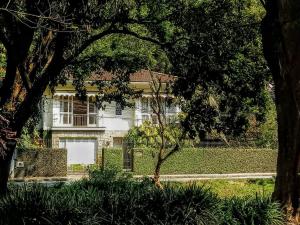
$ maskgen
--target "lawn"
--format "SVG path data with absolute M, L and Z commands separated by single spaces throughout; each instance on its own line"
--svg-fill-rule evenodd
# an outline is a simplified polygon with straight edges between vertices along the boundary
M 181 183 L 175 183 L 176 186 L 188 186 L 194 184 L 201 187 L 209 188 L 212 192 L 217 194 L 220 198 L 241 197 L 254 196 L 258 195 L 264 197 L 270 197 L 273 191 L 274 187 L 274 179 L 249 179 L 247 180 L 209 180 L 193 182 Z

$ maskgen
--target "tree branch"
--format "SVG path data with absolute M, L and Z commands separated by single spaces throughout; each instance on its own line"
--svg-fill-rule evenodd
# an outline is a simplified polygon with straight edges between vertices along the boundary
M 77 57 L 87 48 L 96 41 L 100 39 L 113 33 L 112 28 L 112 26 L 111 25 L 108 29 L 102 32 L 92 36 L 81 45 L 75 52 L 75 53 L 68 58 L 64 60 L 64 64 L 67 65 L 72 64 Z
M 15 119 L 13 122 L 14 131 L 15 129 L 19 134 L 24 125 L 28 119 L 31 115 L 31 108 L 36 106 L 39 102 L 45 90 L 51 81 L 55 80 L 62 70 L 64 65 L 60 64 L 63 59 L 63 57 L 65 42 L 60 32 L 56 37 L 56 42 L 55 40 L 56 45 L 54 51 L 53 56 L 51 60 L 47 66 L 41 76 L 36 79 L 32 85 L 30 93 L 28 93 L 15 114 Z
M 6 72 L 4 80 L 2 85 L 0 89 L 0 95 L 1 99 L 0 104 L 0 108 L 1 108 L 8 102 L 12 95 L 12 91 L 14 83 L 16 76 L 17 68 L 17 64 L 14 62 L 13 61 L 9 55 L 10 55 L 10 53 L 8 54 L 7 63 Z
M 29 79 L 27 75 L 26 77 L 26 71 L 24 67 L 24 65 L 19 65 L 18 68 L 19 73 L 22 80 L 22 82 L 27 92 L 30 92 L 31 86 L 30 80 Z
M 167 48 L 175 44 L 179 41 L 184 40 L 190 40 L 186 37 L 183 37 L 179 38 L 172 42 L 169 42 L 163 43 L 156 39 L 146 36 L 139 35 L 138 33 L 131 31 L 130 30 L 125 28 L 121 29 L 115 29 L 113 23 L 108 29 L 98 34 L 94 35 L 87 40 L 78 48 L 74 54 L 64 61 L 65 64 L 69 64 L 73 63 L 74 59 L 80 55 L 83 51 L 96 41 L 106 36 L 113 34 L 120 34 L 132 36 L 138 39 L 150 42 L 160 46 L 163 48 Z

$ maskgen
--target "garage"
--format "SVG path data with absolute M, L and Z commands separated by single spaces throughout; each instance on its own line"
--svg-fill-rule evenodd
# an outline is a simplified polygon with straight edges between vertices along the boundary
M 68 165 L 77 164 L 81 164 L 85 165 L 94 164 L 96 163 L 96 148 L 97 140 L 95 139 L 60 139 L 59 142 L 59 148 L 63 148 L 67 149 L 67 161 Z

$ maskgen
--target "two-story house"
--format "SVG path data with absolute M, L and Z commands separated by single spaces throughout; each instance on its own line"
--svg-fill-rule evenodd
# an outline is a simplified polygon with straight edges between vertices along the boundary
M 70 80 L 65 86 L 58 86 L 53 95 L 50 91 L 45 93 L 43 117 L 42 121 L 43 131 L 48 131 L 52 148 L 66 148 L 68 152 L 67 155 L 68 165 L 77 164 L 83 164 L 85 165 L 97 163 L 101 158 L 101 151 L 104 146 L 120 146 L 124 137 L 130 128 L 141 125 L 146 120 L 150 120 L 155 124 L 157 121 L 151 110 L 150 103 L 152 96 L 150 86 L 153 77 L 159 77 L 164 86 L 175 79 L 170 75 L 142 70 L 130 75 L 130 86 L 137 90 L 143 90 L 143 95 L 139 98 L 134 100 L 135 107 L 122 109 L 120 105 L 115 103 L 107 104 L 105 110 L 98 109 L 95 104 L 95 96 L 98 90 L 95 86 L 89 85 L 89 82 L 98 79 L 96 73 L 91 77 L 90 81 L 87 80 L 87 97 L 86 101 L 79 100 L 76 96 L 76 92 Z M 167 117 L 174 117 L 179 111 L 178 106 L 165 104 L 165 112 Z M 106 75 L 105 80 L 111 80 L 110 75 Z

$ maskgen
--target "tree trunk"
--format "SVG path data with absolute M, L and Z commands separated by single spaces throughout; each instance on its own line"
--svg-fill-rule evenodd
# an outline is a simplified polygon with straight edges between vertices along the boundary
M 0 160 L 0 196 L 6 193 L 7 191 L 7 184 L 9 176 L 11 163 L 12 157 L 15 150 L 16 144 L 16 142 L 9 142 L 11 143 L 6 143 L 7 147 L 7 148 L 5 151 L 6 154 L 3 158 L 1 155 Z
M 299 197 L 299 177 L 298 179 L 300 150 L 299 146 L 300 138 L 300 119 L 299 112 L 296 106 L 300 103 L 300 101 L 295 102 L 296 98 L 293 98 L 293 90 L 284 82 L 276 85 L 276 89 L 277 106 L 278 128 L 279 149 L 278 154 L 277 174 L 275 188 L 273 195 L 273 199 L 278 200 L 282 205 L 288 214 L 294 218 L 294 220 L 298 221 Z
M 277 167 L 277 174 L 273 198 L 279 201 L 296 223 L 299 223 L 299 178 L 298 178 L 300 155 L 300 26 L 299 22 L 300 16 L 300 0 L 276 0 L 266 0 L 266 7 L 267 13 L 262 23 L 262 31 L 264 54 L 272 73 L 275 85 L 276 104 L 278 125 L 278 139 L 279 143 Z
M 162 165 L 161 161 L 158 161 L 156 165 L 156 166 L 153 179 L 155 186 L 161 189 L 163 189 L 163 187 L 160 181 L 160 173 L 161 163 Z

